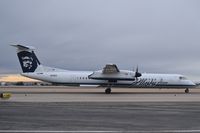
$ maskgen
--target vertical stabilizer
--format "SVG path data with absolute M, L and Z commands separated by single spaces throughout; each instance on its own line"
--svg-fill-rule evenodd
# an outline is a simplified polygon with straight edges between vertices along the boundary
M 34 52 L 34 48 L 30 46 L 16 45 L 10 45 L 16 47 L 17 49 L 17 55 L 22 69 L 23 73 L 28 73 L 35 72 L 35 71 L 40 64 L 40 63 Z

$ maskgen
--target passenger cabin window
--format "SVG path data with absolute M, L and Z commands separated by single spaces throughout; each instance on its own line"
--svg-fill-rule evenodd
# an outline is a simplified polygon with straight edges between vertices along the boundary
M 188 78 L 181 76 L 178 78 L 181 80 L 186 80 Z

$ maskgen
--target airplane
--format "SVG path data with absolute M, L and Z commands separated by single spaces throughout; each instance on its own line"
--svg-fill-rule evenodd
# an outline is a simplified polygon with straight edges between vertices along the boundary
M 44 66 L 40 62 L 37 57 L 35 53 L 35 48 L 31 46 L 26 46 L 17 44 L 15 45 L 10 45 L 16 47 L 17 51 L 17 55 L 23 72 L 20 74 L 23 76 L 55 84 L 70 85 L 74 86 L 87 85 L 96 85 L 106 87 L 105 91 L 106 95 L 111 93 L 111 88 L 114 87 L 137 88 L 180 88 L 185 89 L 185 93 L 189 93 L 189 88 L 193 88 L 197 85 L 191 81 L 184 76 L 179 74 L 166 74 L 144 73 L 140 73 L 137 66 L 136 71 L 124 70 L 119 70 L 116 64 L 106 64 L 104 68 L 100 70 L 94 71 L 73 71 Z

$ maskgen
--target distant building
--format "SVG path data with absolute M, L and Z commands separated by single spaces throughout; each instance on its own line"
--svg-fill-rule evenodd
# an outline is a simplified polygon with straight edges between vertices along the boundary
M 16 74 L 2 74 L 4 75 L 0 75 L 0 85 L 3 86 L 47 86 L 52 84 L 50 83 L 45 82 L 37 80 L 36 80 L 21 76 L 22 75 Z

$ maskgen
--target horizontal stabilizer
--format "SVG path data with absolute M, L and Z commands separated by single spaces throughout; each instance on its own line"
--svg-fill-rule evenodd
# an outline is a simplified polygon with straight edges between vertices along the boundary
M 35 50 L 35 48 L 31 46 L 26 46 L 18 44 L 15 45 L 16 44 L 11 45 L 11 46 L 15 47 L 19 50 Z

